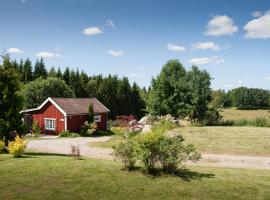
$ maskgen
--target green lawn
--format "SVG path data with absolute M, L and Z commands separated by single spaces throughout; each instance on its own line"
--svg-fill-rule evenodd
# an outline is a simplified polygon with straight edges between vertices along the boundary
M 223 117 L 224 120 L 237 120 L 246 119 L 250 120 L 254 119 L 258 117 L 261 117 L 270 118 L 270 113 L 269 109 L 265 109 L 251 110 L 239 110 L 235 108 L 224 108 L 226 109 L 222 109 L 220 113 Z
M 270 156 L 270 128 L 248 127 L 185 127 L 183 128 L 178 128 L 177 130 L 186 140 L 189 143 L 195 144 L 198 151 L 202 153 L 217 153 L 232 154 L 255 155 L 265 155 Z M 112 139 L 106 142 L 92 143 L 90 145 L 101 147 L 109 148 L 123 140 L 124 139 L 115 135 Z
M 97 200 L 104 199 L 115 199 L 119 200 L 126 199 L 132 200 L 133 199 L 199 199 L 205 200 L 218 199 L 222 200 L 235 199 L 251 200 L 258 199 L 270 199 L 270 170 L 258 170 L 232 169 L 193 167 L 188 170 L 184 171 L 177 176 L 162 175 L 159 177 L 148 176 L 143 174 L 139 171 L 128 172 L 121 170 L 120 164 L 112 161 L 107 161 L 87 159 L 83 160 L 75 160 L 69 157 L 62 156 L 34 155 L 27 155 L 30 157 L 15 159 L 7 155 L 0 155 L 0 199 L 6 200 L 25 199 L 30 200 L 49 199 L 66 199 L 64 200 L 85 199 Z
M 183 128 L 178 128 L 179 133 L 183 135 L 187 142 L 195 144 L 199 152 L 210 153 L 240 154 L 249 155 L 270 155 L 270 128 L 248 127 L 187 127 Z

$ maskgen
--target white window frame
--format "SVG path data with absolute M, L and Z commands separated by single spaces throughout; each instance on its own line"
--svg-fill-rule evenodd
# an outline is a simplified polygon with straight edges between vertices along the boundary
M 94 115 L 94 122 L 101 122 L 101 115 Z
M 56 130 L 56 119 L 54 118 L 44 118 L 45 124 L 45 130 L 54 131 Z M 51 122 L 51 124 L 48 124 L 48 122 Z

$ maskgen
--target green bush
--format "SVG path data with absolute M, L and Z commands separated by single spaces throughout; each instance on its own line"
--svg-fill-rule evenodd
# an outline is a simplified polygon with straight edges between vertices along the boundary
M 38 124 L 38 121 L 36 120 L 34 120 L 32 124 L 32 134 L 36 137 L 38 137 L 41 132 L 41 130 Z
M 177 127 L 177 124 L 172 123 L 171 121 L 165 120 L 161 120 L 156 122 L 155 122 L 151 130 L 156 133 L 161 134 L 166 132 Z
M 130 169 L 134 168 L 135 164 L 137 160 L 138 154 L 138 146 L 136 142 L 133 140 L 129 139 L 125 142 L 122 142 L 118 145 L 113 145 L 114 153 L 115 158 L 121 160 L 124 164 L 124 168 L 126 169 Z
M 164 133 L 152 131 L 146 134 L 133 137 L 126 140 L 126 142 L 123 142 L 118 145 L 114 146 L 114 156 L 123 162 L 126 169 L 133 168 L 136 163 L 141 163 L 144 170 L 151 173 L 161 169 L 169 172 L 173 172 L 184 162 L 188 160 L 196 161 L 200 158 L 200 154 L 196 152 L 194 146 L 190 144 L 184 144 L 184 140 L 181 136 L 169 137 Z
M 164 134 L 157 133 L 153 132 L 147 133 L 149 134 L 142 135 L 138 137 L 138 143 L 140 151 L 139 158 L 143 164 L 144 169 L 149 172 L 151 172 L 161 168 L 162 169 L 168 172 L 174 172 L 182 163 L 188 161 L 186 160 L 191 160 L 195 161 L 200 158 L 200 154 L 196 152 L 194 146 L 190 144 L 184 144 L 184 139 L 180 136 L 170 137 Z
M 94 123 L 89 123 L 86 121 L 81 127 L 80 135 L 83 136 L 88 137 L 94 135 L 95 131 L 96 133 L 97 128 L 97 124 L 93 122 Z
M 80 137 L 81 136 L 77 133 L 72 132 L 68 131 L 61 131 L 59 135 L 59 137 L 68 137 L 72 138 L 76 137 Z
M 213 108 L 215 107 L 210 107 L 206 112 L 202 123 L 204 124 L 202 125 L 217 125 L 220 121 L 222 117 L 221 116 L 218 110 L 219 109 Z

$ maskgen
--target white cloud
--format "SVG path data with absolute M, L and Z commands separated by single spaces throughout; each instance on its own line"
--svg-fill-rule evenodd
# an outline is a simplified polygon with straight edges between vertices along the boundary
M 106 22 L 106 26 L 108 26 L 114 29 L 116 28 L 113 21 L 111 19 L 107 19 Z
M 244 26 L 244 30 L 246 31 L 246 38 L 259 38 L 263 39 L 270 38 L 270 10 L 265 13 L 265 14 L 250 21 Z
M 216 51 L 221 50 L 221 47 L 213 42 L 198 42 L 200 43 L 190 44 L 192 45 L 192 49 L 195 50 L 212 50 Z
M 265 78 L 270 81 L 270 76 L 268 77 Z
M 225 15 L 216 15 L 218 16 L 214 16 L 208 23 L 206 27 L 205 35 L 218 36 L 228 35 L 232 35 L 234 33 L 238 31 L 238 27 L 235 25 L 234 24 L 234 20 L 229 17 Z
M 261 15 L 263 14 L 259 11 L 255 11 L 251 13 L 252 16 L 256 18 L 257 17 L 263 16 Z
M 130 76 L 135 77 L 137 77 L 141 75 L 136 73 L 135 73 L 131 73 Z
M 36 55 L 37 57 L 48 58 L 56 58 L 54 57 L 58 58 L 61 58 L 63 56 L 59 54 L 55 54 L 50 52 L 44 52 L 46 51 L 42 52 L 38 52 Z
M 189 62 L 195 65 L 199 65 L 212 64 L 217 64 L 224 63 L 225 61 L 225 60 L 216 56 L 212 56 L 214 57 L 207 57 L 193 58 L 189 60 Z
M 23 3 L 26 3 L 26 0 L 19 0 Z
M 98 27 L 87 27 L 89 28 L 85 28 L 83 31 L 83 34 L 90 36 L 100 34 L 102 33 L 102 30 Z
M 118 57 L 123 55 L 123 51 L 122 51 L 108 50 L 108 52 L 111 56 Z
M 9 53 L 24 53 L 21 49 L 17 48 L 10 48 L 6 51 Z
M 173 51 L 186 51 L 186 48 L 182 46 L 170 43 L 168 43 L 167 46 L 168 50 Z

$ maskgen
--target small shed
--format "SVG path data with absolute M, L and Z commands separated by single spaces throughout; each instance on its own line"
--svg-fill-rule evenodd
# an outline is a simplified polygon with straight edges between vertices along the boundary
M 92 103 L 94 112 L 94 120 L 97 125 L 97 129 L 105 131 L 107 130 L 107 125 L 109 109 L 107 108 L 100 102 L 95 98 L 60 98 L 48 97 L 39 107 L 25 110 L 21 111 L 24 115 L 24 122 L 30 130 L 33 120 L 36 120 L 41 129 L 42 133 L 46 134 L 57 135 L 64 130 L 68 130 L 72 132 L 76 132 L 80 131 L 81 126 L 87 121 L 88 109 L 90 103 Z

